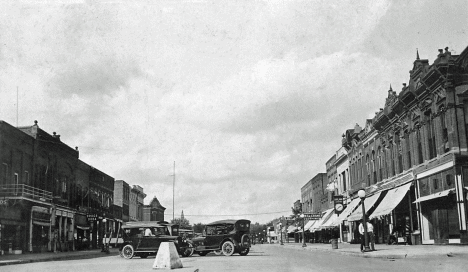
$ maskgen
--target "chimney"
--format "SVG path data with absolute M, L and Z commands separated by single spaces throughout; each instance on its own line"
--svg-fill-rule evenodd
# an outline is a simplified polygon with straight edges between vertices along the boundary
M 35 119 L 34 124 L 31 128 L 31 133 L 35 139 L 37 137 L 38 127 L 38 121 L 36 120 Z
M 439 52 L 438 57 L 444 56 L 443 55 L 443 49 L 438 49 Z

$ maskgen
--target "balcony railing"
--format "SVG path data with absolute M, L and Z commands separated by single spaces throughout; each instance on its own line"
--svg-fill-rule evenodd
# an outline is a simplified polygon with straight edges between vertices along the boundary
M 9 198 L 22 198 L 38 200 L 46 202 L 52 202 L 52 192 L 36 188 L 28 185 L 22 184 L 4 184 L 0 186 L 0 197 Z

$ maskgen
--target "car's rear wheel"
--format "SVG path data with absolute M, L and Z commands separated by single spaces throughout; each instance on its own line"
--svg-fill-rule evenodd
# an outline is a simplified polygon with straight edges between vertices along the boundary
M 207 255 L 209 251 L 200 251 L 199 250 L 198 255 L 202 256 L 206 256 Z
M 248 248 L 246 248 L 244 249 L 238 253 L 242 256 L 245 256 L 249 253 L 250 249 Z
M 227 241 L 222 244 L 222 249 L 221 247 L 222 253 L 226 256 L 232 256 L 234 254 L 235 248 L 234 244 L 230 241 Z
M 134 254 L 134 250 L 133 246 L 128 244 L 129 245 L 125 245 L 122 249 L 122 255 L 125 259 L 129 259 L 133 258 Z
M 222 251 L 220 250 L 216 250 L 214 251 L 215 255 L 221 255 L 222 253 Z

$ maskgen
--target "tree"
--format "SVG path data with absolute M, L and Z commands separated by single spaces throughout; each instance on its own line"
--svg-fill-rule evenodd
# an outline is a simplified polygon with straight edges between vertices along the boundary
M 189 220 L 188 220 L 185 218 L 176 218 L 170 221 L 172 222 L 170 223 L 174 224 L 178 224 L 180 229 L 192 229 L 192 226 L 190 224 Z
M 291 207 L 293 215 L 292 213 L 291 218 L 293 218 L 296 223 L 298 222 L 302 222 L 300 216 L 302 212 L 302 209 L 300 208 L 295 209 L 294 207 Z
M 199 223 L 197 223 L 193 225 L 194 234 L 195 233 L 203 233 L 203 232 L 205 228 L 205 224 Z

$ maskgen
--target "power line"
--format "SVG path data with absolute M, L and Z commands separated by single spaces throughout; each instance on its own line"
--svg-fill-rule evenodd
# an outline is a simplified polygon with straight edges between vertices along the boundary
M 260 213 L 242 214 L 213 214 L 209 215 L 191 214 L 185 214 L 184 212 L 184 216 L 205 217 L 214 216 L 239 216 L 256 215 L 260 215 L 275 214 L 279 213 L 292 212 L 289 210 L 285 210 L 287 211 L 281 211 L 264 213 Z M 171 215 L 169 214 L 164 214 L 167 215 Z

